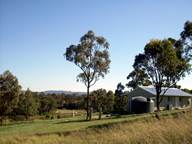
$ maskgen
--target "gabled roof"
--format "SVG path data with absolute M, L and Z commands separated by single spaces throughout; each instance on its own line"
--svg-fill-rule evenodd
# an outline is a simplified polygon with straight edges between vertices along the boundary
M 165 92 L 164 96 L 183 96 L 192 97 L 192 94 L 187 93 L 179 89 L 175 88 L 169 88 L 166 92 L 166 89 L 168 88 L 164 87 L 163 86 L 161 94 L 163 94 Z M 152 86 L 138 86 L 145 91 L 146 91 L 150 93 L 155 96 L 156 94 L 156 89 Z

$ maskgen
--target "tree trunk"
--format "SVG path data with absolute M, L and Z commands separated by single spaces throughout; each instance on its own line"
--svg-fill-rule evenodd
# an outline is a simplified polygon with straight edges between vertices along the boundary
M 92 107 L 88 108 L 90 109 L 89 118 L 89 120 L 92 120 L 92 116 L 93 108 Z
M 5 125 L 6 125 L 6 118 L 8 117 L 4 116 L 1 116 L 0 119 L 0 126 Z
M 160 93 L 157 93 L 156 98 L 156 103 L 158 113 L 160 110 L 160 102 L 159 104 L 160 98 Z
M 4 118 L 0 117 L 0 126 L 4 125 L 3 124 L 3 119 Z
M 86 120 L 89 120 L 89 86 L 88 84 L 87 91 L 87 113 Z
M 160 110 L 160 98 L 161 90 L 161 86 L 162 85 L 158 84 L 156 86 L 156 103 L 158 113 Z
M 29 120 L 29 116 L 26 114 L 25 115 L 25 119 L 28 120 Z
M 101 120 L 102 114 L 102 107 L 99 107 L 99 120 Z

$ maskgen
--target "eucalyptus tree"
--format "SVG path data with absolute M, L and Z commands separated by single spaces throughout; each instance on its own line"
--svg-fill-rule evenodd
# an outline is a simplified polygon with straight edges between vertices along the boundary
M 64 55 L 65 56 L 67 61 L 69 61 L 73 63 L 81 69 L 81 73 L 77 76 L 77 81 L 80 81 L 84 83 L 87 88 L 86 106 L 87 108 L 87 120 L 91 120 L 90 98 L 90 87 L 94 85 L 99 79 L 100 77 L 104 78 L 105 74 L 109 73 L 109 67 L 110 63 L 109 54 L 108 47 L 109 49 L 109 44 L 105 38 L 101 36 L 96 36 L 94 32 L 92 31 L 88 31 L 85 35 L 80 38 L 80 43 L 76 45 L 70 45 L 70 46 L 66 48 L 66 51 Z
M 173 86 L 183 77 L 184 77 L 186 72 L 190 69 L 190 65 L 188 61 L 182 57 L 181 53 L 177 52 L 177 50 L 173 41 L 169 39 L 164 39 L 166 40 L 152 40 L 147 44 L 146 45 L 144 49 L 144 53 L 141 53 L 135 56 L 135 60 L 133 65 L 134 71 L 142 71 L 142 74 L 146 79 L 150 83 L 155 87 L 156 91 L 156 101 L 157 109 L 159 112 L 160 108 L 159 106 L 163 98 L 163 96 L 168 89 L 169 88 Z M 168 87 L 163 92 L 162 89 L 163 85 L 164 86 Z M 140 79 L 141 81 L 144 79 Z M 131 75 L 130 73 L 129 76 Z

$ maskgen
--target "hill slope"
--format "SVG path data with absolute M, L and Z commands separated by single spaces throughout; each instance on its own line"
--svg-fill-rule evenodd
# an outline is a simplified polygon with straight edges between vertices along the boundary
M 113 144 L 120 143 L 130 143 L 136 144 L 142 143 L 153 144 L 155 143 L 168 144 L 172 143 L 177 144 L 183 143 L 190 144 L 192 140 L 192 111 L 178 111 L 172 112 L 164 113 L 160 120 L 155 119 L 153 115 L 146 114 L 142 115 L 131 116 L 127 116 L 120 118 L 101 120 L 87 121 L 77 121 L 73 119 L 67 121 L 64 119 L 47 120 L 41 121 L 36 121 L 28 123 L 20 123 L 15 125 L 11 125 L 0 127 L 0 143 L 3 144 L 53 144 L 51 143 L 58 144 L 64 143 L 66 144 L 71 143 L 78 144 L 91 143 L 89 144 L 96 143 Z
M 74 96 L 82 96 L 87 94 L 84 92 L 74 92 L 70 91 L 58 90 L 49 90 L 47 91 L 43 91 L 43 93 L 48 94 L 62 94 Z

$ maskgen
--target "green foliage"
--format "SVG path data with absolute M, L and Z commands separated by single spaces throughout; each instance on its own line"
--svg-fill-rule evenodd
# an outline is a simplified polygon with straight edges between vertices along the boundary
M 75 45 L 71 45 L 66 49 L 66 53 L 64 55 L 68 61 L 72 62 L 82 70 L 82 74 L 81 72 L 77 77 L 77 81 L 80 81 L 84 83 L 87 88 L 87 120 L 92 118 L 91 117 L 91 112 L 89 109 L 90 106 L 89 101 L 89 88 L 95 84 L 99 79 L 100 77 L 104 78 L 104 75 L 108 73 L 109 71 L 109 66 L 110 62 L 108 48 L 109 48 L 109 44 L 105 38 L 100 36 L 96 36 L 94 32 L 92 31 L 88 31 L 85 35 L 81 37 L 80 42 L 79 44 Z
M 65 56 L 68 61 L 72 62 L 79 67 L 82 71 L 77 77 L 77 80 L 80 81 L 84 82 L 86 86 L 93 84 L 97 81 L 99 77 L 104 77 L 105 74 L 108 73 L 110 61 L 109 56 L 108 47 L 109 49 L 109 44 L 104 37 L 98 36 L 95 35 L 93 31 L 88 31 L 80 40 L 80 44 L 76 45 L 70 45 L 66 50 Z
M 103 111 L 105 112 L 103 113 L 109 113 L 113 111 L 114 102 L 114 98 L 115 98 L 114 94 L 110 89 L 107 93 L 107 97 L 106 95 L 107 99 L 106 102 L 106 106 L 105 106 Z
M 128 101 L 128 97 L 127 95 L 123 95 L 124 93 L 123 91 L 125 87 L 120 83 L 118 83 L 117 88 L 115 92 L 114 105 L 114 111 L 120 114 L 125 114 L 127 111 Z
M 185 55 L 186 57 L 190 57 L 191 60 L 192 58 L 192 21 L 186 21 L 184 25 L 184 30 L 182 31 L 180 35 L 181 37 L 181 41 L 182 45 L 184 48 Z
M 17 110 L 17 114 L 19 114 L 24 115 L 27 120 L 30 116 L 36 115 L 34 114 L 38 114 L 38 112 L 39 104 L 37 100 L 34 96 L 32 92 L 28 89 L 27 90 L 27 91 L 21 94 L 19 101 Z
M 5 71 L 4 73 L 0 75 L 0 117 L 2 121 L 6 115 L 7 116 L 10 112 L 11 113 L 13 109 L 17 106 L 19 98 L 20 91 L 21 87 L 18 82 L 17 78 L 10 72 L 9 71 Z
M 128 79 L 132 79 L 128 82 L 127 86 L 129 87 L 133 87 L 134 88 L 139 85 L 148 85 L 152 84 L 155 85 L 168 86 L 176 84 L 176 82 L 180 80 L 181 77 L 185 76 L 185 72 L 189 71 L 190 66 L 188 62 L 185 58 L 182 57 L 182 51 L 180 47 L 176 47 L 175 45 L 177 41 L 173 39 L 169 38 L 170 39 L 160 40 L 152 40 L 145 46 L 143 54 L 140 54 L 135 57 L 135 61 L 133 66 L 134 70 L 128 75 Z
M 185 89 L 181 89 L 184 91 L 188 93 L 192 94 L 192 89 L 190 90 L 186 88 Z
M 84 101 L 85 96 L 66 96 L 65 95 L 64 100 L 63 108 L 68 109 L 84 109 L 85 107 L 85 99 Z
M 120 83 L 118 83 L 117 88 L 115 91 L 115 95 L 121 96 L 123 93 L 124 87 L 125 89 L 124 85 L 123 85 Z
M 94 111 L 98 111 L 102 110 L 103 113 L 110 113 L 113 109 L 114 99 L 114 95 L 112 91 L 108 91 L 108 92 L 104 89 L 99 89 L 94 91 L 90 94 L 91 96 L 91 107 L 93 107 Z
M 39 101 L 40 105 L 39 108 L 38 112 L 39 110 L 39 114 L 46 114 L 55 109 L 56 107 L 56 102 L 53 97 L 41 96 L 40 95 Z
M 144 70 L 140 69 L 135 69 L 130 73 L 129 74 L 127 77 L 128 82 L 129 81 L 126 85 L 128 87 L 130 87 L 134 89 L 139 85 L 141 85 L 146 86 L 151 85 L 151 81 L 150 81 L 148 76 L 145 72 Z
M 126 95 L 115 95 L 114 104 L 114 111 L 120 114 L 124 114 L 127 113 L 128 105 L 128 96 Z

